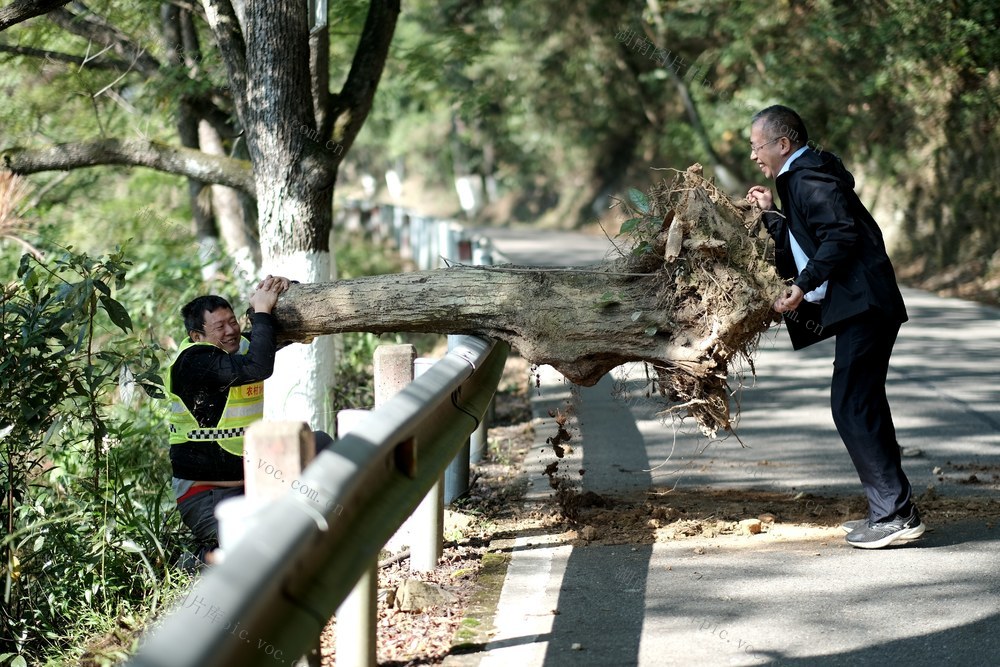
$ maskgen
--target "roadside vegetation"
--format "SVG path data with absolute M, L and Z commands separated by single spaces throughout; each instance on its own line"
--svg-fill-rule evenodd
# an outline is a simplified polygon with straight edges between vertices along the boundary
M 137 197 L 117 199 L 117 206 L 83 206 L 48 218 L 46 208 L 19 210 L 24 224 L 65 216 L 65 224 L 33 236 L 35 254 L 11 252 L 24 246 L 6 245 L 0 257 L 0 469 L 0 593 L 0 665 L 112 664 L 126 655 L 141 628 L 190 582 L 190 575 L 178 566 L 187 539 L 170 492 L 170 467 L 163 405 L 158 401 L 161 372 L 183 335 L 178 308 L 199 293 L 220 293 L 236 304 L 247 299 L 249 285 L 227 258 L 218 252 L 199 255 L 192 234 L 175 218 L 157 214 L 154 225 L 140 194 L 148 188 L 170 193 L 171 184 L 147 173 L 131 177 Z M 371 358 L 380 338 L 367 334 L 345 334 L 330 410 L 372 405 Z M 400 271 L 401 265 L 395 255 L 358 237 L 344 243 L 337 262 L 346 275 Z M 121 242 L 107 252 L 104 238 Z

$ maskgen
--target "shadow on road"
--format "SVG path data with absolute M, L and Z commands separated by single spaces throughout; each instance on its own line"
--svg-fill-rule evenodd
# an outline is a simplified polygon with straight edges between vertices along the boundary
M 645 608 L 645 589 L 652 551 L 651 544 L 633 546 L 573 548 L 567 559 L 551 635 L 545 655 L 545 665 L 624 665 L 637 663 Z M 593 387 L 579 389 L 579 404 L 587 406 L 578 413 L 579 440 L 582 444 L 582 490 L 600 494 L 628 492 L 622 485 L 621 469 L 629 470 L 626 486 L 639 490 L 648 489 L 651 483 L 650 473 L 642 471 L 650 468 L 644 439 L 624 403 L 613 399 L 613 379 L 609 374 Z M 609 632 L 609 620 L 613 618 L 614 630 Z

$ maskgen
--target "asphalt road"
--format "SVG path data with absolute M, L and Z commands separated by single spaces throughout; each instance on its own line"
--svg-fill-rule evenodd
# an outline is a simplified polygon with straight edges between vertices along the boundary
M 923 538 L 901 547 L 872 551 L 852 549 L 834 529 L 767 541 L 748 536 L 697 538 L 651 545 L 572 547 L 556 535 L 517 537 L 496 614 L 494 638 L 477 657 L 482 666 L 641 665 L 1000 665 L 1000 529 L 975 518 L 932 528 Z M 742 415 L 737 429 L 746 449 L 733 439 L 710 442 L 685 428 L 679 433 L 655 414 L 664 406 L 644 396 L 642 367 L 622 367 L 591 388 L 575 389 L 547 367 L 533 406 L 541 422 L 526 467 L 532 499 L 551 494 L 541 468 L 550 460 L 544 440 L 556 430 L 546 411 L 569 401 L 576 405 L 574 450 L 565 467 L 586 469 L 582 489 L 623 497 L 644 493 L 650 487 L 753 489 L 850 497 L 861 495 L 860 485 L 830 417 L 828 398 L 833 353 L 831 341 L 794 354 L 782 330 L 766 337 L 755 358 L 756 373 L 738 395 Z M 912 321 L 903 326 L 892 361 L 888 389 L 900 443 L 924 452 L 903 462 L 917 493 L 932 485 L 941 496 L 991 496 L 999 499 L 1000 432 L 1000 310 L 912 290 L 903 291 Z M 556 264 L 550 257 L 557 252 L 563 265 L 599 262 L 611 247 L 604 238 L 554 235 L 528 242 L 514 232 L 493 237 L 505 259 L 520 264 Z

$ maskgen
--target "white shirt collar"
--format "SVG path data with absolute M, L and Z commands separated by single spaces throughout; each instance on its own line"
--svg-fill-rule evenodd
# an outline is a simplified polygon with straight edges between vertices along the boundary
M 778 173 L 776 177 L 781 175 L 787 171 L 788 171 L 793 161 L 803 154 L 808 148 L 808 145 L 804 145 L 789 157 L 784 164 Z

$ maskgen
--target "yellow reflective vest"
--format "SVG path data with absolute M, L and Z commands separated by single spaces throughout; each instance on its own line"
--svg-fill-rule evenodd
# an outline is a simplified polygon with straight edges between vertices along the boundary
M 172 369 L 180 355 L 189 348 L 195 345 L 213 345 L 209 343 L 196 343 L 189 340 L 184 341 L 165 372 L 165 388 L 167 397 L 170 402 L 169 422 L 169 441 L 170 445 L 193 441 L 217 442 L 224 450 L 242 457 L 244 430 L 252 423 L 263 418 L 263 381 L 250 384 L 234 386 L 230 388 L 223 412 L 217 424 L 211 427 L 201 427 L 182 400 L 172 390 Z M 242 338 L 238 354 L 245 354 L 249 348 L 249 340 Z

